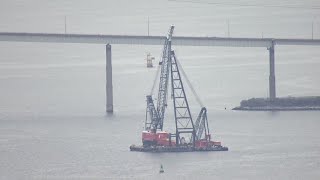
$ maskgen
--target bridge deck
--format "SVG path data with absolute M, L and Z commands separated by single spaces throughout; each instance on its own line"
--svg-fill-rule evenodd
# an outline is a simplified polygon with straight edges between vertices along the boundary
M 0 32 L 0 41 L 32 42 L 42 42 L 65 43 L 80 43 L 103 44 L 128 44 L 151 45 L 164 45 L 165 36 L 150 36 L 128 35 L 111 35 L 89 34 L 61 34 L 39 33 L 20 33 L 4 32 Z M 320 46 L 320 40 L 304 39 L 282 39 L 260 38 L 233 38 L 211 37 L 201 37 L 179 36 L 174 36 L 172 43 L 173 45 L 184 46 L 213 46 L 236 47 L 269 47 L 272 45 L 272 41 L 276 45 L 307 45 Z

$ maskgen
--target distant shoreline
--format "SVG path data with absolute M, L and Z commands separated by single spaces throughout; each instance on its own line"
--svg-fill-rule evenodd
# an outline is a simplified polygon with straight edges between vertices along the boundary
M 320 111 L 320 107 L 242 107 L 238 106 L 240 107 L 236 107 L 231 110 L 251 111 Z
M 320 97 L 318 96 L 311 96 L 309 97 L 287 97 L 277 98 L 271 101 L 269 98 L 253 98 L 246 100 L 241 101 L 240 106 L 234 108 L 231 110 L 252 111 L 320 111 Z

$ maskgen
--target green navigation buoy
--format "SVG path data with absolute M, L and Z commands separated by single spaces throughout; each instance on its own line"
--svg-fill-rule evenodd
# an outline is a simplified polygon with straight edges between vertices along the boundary
M 161 164 L 159 173 L 164 173 L 163 165 Z

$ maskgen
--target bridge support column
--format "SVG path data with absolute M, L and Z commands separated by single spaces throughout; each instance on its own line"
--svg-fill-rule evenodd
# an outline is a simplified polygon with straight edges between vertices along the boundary
M 269 52 L 269 61 L 270 67 L 269 84 L 269 97 L 271 101 L 275 100 L 276 96 L 276 92 L 275 79 L 275 61 L 274 48 L 274 44 L 273 41 L 271 47 L 268 48 Z
M 111 113 L 113 112 L 113 94 L 112 77 L 112 61 L 111 46 L 112 45 L 108 44 L 106 46 L 106 112 Z

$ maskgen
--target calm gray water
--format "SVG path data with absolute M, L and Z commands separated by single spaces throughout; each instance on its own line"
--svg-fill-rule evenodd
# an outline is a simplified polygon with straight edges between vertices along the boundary
M 146 69 L 145 54 L 150 51 L 159 61 L 162 46 L 113 45 L 114 91 L 114 104 L 115 112 L 112 116 L 105 113 L 105 47 L 101 45 L 72 44 L 22 43 L 0 42 L 0 179 L 98 179 L 105 178 L 118 179 L 122 178 L 133 179 L 310 179 L 320 179 L 320 112 L 315 111 L 299 112 L 236 112 L 229 109 L 238 105 L 241 100 L 253 97 L 266 97 L 268 93 L 268 51 L 262 48 L 184 47 L 174 47 L 176 54 L 203 102 L 207 106 L 210 126 L 214 138 L 230 148 L 229 152 L 179 153 L 156 154 L 129 152 L 130 144 L 139 144 L 145 112 L 145 96 L 151 89 L 156 69 Z M 147 18 L 150 17 L 150 35 L 164 35 L 172 23 L 176 26 L 175 35 L 216 36 L 227 36 L 227 20 L 230 24 L 230 37 L 263 37 L 286 38 L 311 38 L 311 26 L 314 21 L 314 38 L 320 38 L 320 11 L 308 9 L 229 6 L 207 4 L 185 3 L 161 0 L 157 1 L 102 1 L 82 2 L 74 0 L 70 1 L 32 1 L 7 0 L 1 1 L 0 12 L 0 31 L 41 32 L 64 33 L 64 17 L 67 16 L 67 32 L 73 33 L 128 34 L 147 35 Z M 276 79 L 278 96 L 297 96 L 320 95 L 320 52 L 318 47 L 276 46 Z M 320 3 L 315 0 L 267 1 L 240 0 L 240 4 L 257 4 L 287 6 L 319 7 Z M 169 131 L 173 128 L 172 111 L 169 106 L 165 126 Z M 190 95 L 189 101 L 194 117 L 200 109 L 194 98 Z M 164 166 L 165 174 L 159 174 L 160 163 Z

